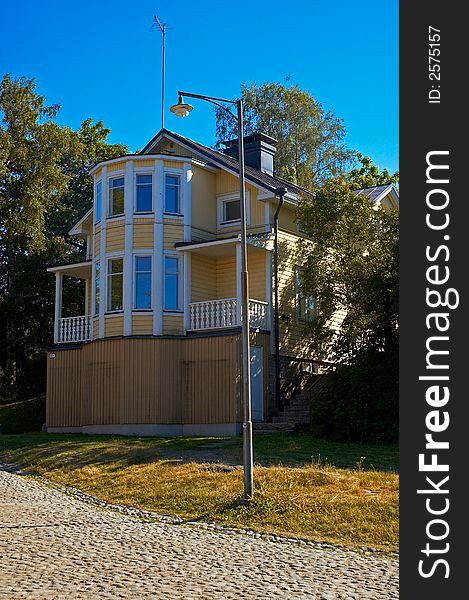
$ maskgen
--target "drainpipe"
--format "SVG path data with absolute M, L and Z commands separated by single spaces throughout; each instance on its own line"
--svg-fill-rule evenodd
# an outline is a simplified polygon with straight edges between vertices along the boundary
M 274 215 L 274 324 L 275 346 L 275 392 L 276 406 L 278 409 L 280 402 L 280 396 L 281 392 L 280 385 L 280 351 L 279 328 L 279 301 L 278 278 L 278 222 L 279 214 L 284 202 L 284 195 L 288 192 L 287 188 L 278 188 L 274 191 L 279 198 L 279 202 Z

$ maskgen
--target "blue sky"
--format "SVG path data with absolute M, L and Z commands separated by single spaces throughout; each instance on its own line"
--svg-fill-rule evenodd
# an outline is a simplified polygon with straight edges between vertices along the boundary
M 46 2 L 9 2 L 2 7 L 2 33 L 0 37 L 0 76 L 8 72 L 16 77 L 25 76 L 37 79 L 39 92 L 46 96 L 48 103 L 61 103 L 60 122 L 76 129 L 85 118 L 102 119 L 112 131 L 110 141 L 126 143 L 133 152 L 142 148 L 161 127 L 161 34 L 151 30 L 153 13 L 170 26 L 167 36 L 166 108 L 177 101 L 176 90 L 233 98 L 238 97 L 241 83 L 283 82 L 288 75 L 292 82 L 309 91 L 328 109 L 332 109 L 346 124 L 348 146 L 370 156 L 382 168 L 398 170 L 398 0 L 364 0 L 310 0 L 288 3 L 275 0 L 244 3 L 204 1 L 178 3 L 174 2 L 139 0 L 133 3 L 120 0 L 70 3 L 53 0 Z M 212 109 L 207 103 L 194 101 L 195 109 L 184 121 L 166 112 L 165 127 L 209 145 L 215 142 L 215 121 Z

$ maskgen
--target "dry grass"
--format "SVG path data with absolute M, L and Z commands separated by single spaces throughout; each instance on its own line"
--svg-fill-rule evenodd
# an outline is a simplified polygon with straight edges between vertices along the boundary
M 243 485 L 241 469 L 221 471 L 216 465 L 203 462 L 189 462 L 164 456 L 159 439 L 123 438 L 79 438 L 72 436 L 51 437 L 47 436 L 3 436 L 3 459 L 29 468 L 57 482 L 73 486 L 109 501 L 131 505 L 189 519 L 209 520 L 242 527 L 358 546 L 371 546 L 395 551 L 398 541 L 398 475 L 389 471 L 362 470 L 358 461 L 353 469 L 341 469 L 323 465 L 321 461 L 295 468 L 283 466 L 255 467 L 256 496 L 249 507 L 239 505 Z M 181 454 L 189 453 L 197 447 L 204 450 L 204 458 L 211 445 L 218 449 L 221 440 L 182 440 L 175 442 Z M 239 441 L 234 440 L 234 453 Z

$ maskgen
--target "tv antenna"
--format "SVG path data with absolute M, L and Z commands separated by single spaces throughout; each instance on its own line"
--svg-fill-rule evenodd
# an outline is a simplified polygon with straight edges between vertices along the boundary
M 154 30 L 156 25 L 160 30 L 162 34 L 162 84 L 161 89 L 162 93 L 161 108 L 161 124 L 162 130 L 164 127 L 164 106 L 165 84 L 165 47 L 166 31 L 168 27 L 167 23 L 162 24 L 157 15 L 154 15 L 154 21 L 152 29 Z

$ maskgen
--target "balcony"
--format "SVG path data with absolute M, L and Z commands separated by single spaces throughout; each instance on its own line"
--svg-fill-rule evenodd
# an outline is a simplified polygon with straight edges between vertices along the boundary
M 90 316 L 74 316 L 76 317 L 62 318 L 58 319 L 58 338 L 56 343 L 70 343 L 87 341 L 91 339 L 90 332 Z
M 189 303 L 189 331 L 213 330 L 241 326 L 242 320 L 241 308 L 236 298 L 226 298 L 224 299 L 212 300 Z M 261 329 L 265 330 L 269 329 L 268 316 L 268 303 L 263 301 L 249 299 L 250 327 L 254 329 Z

